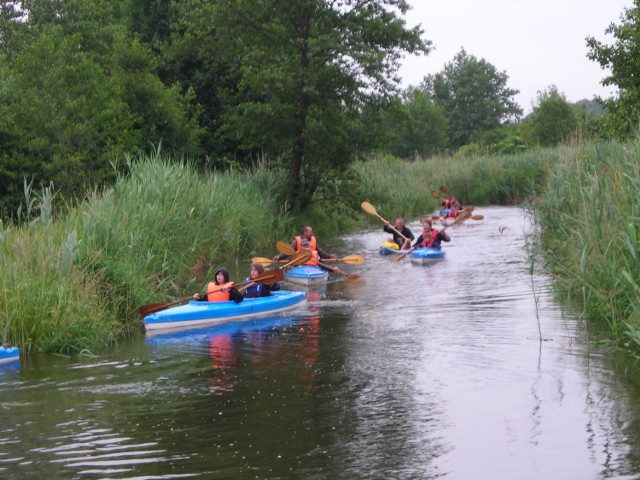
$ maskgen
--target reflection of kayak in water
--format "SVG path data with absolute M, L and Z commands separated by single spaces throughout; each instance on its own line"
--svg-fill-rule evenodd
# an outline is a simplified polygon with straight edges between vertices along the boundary
M 445 257 L 445 252 L 441 249 L 436 249 L 426 247 L 428 248 L 419 248 L 413 251 L 410 255 L 412 263 L 418 265 L 427 265 L 443 260 Z
M 276 313 L 292 309 L 306 301 L 306 292 L 281 290 L 272 292 L 270 296 L 246 299 L 239 303 L 233 301 L 223 302 L 213 302 L 191 301 L 187 304 L 171 308 L 148 315 L 143 321 L 146 330 L 177 328 L 203 325 L 224 323 L 236 320 L 270 316 Z

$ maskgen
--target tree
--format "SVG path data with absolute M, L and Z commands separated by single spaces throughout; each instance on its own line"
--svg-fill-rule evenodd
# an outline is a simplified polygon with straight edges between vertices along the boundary
M 604 105 L 608 111 L 607 121 L 608 127 L 611 133 L 620 137 L 628 137 L 638 129 L 640 120 L 640 78 L 637 74 L 640 70 L 640 56 L 638 52 L 640 48 L 640 0 L 634 0 L 633 7 L 624 9 L 619 26 L 613 23 L 605 30 L 605 34 L 612 34 L 616 41 L 610 45 L 600 42 L 592 37 L 587 37 L 587 45 L 589 49 L 588 58 L 599 63 L 602 68 L 609 70 L 610 74 L 603 79 L 601 83 L 605 86 L 616 86 L 618 90 L 618 96 L 604 100 Z
M 357 123 L 360 113 L 371 98 L 388 95 L 396 90 L 395 74 L 403 53 L 429 52 L 429 42 L 422 40 L 419 26 L 408 30 L 401 16 L 410 8 L 406 0 L 381 0 L 336 2 L 323 0 L 220 0 L 213 3 L 194 1 L 189 4 L 191 20 L 186 23 L 185 36 L 195 36 L 206 49 L 216 42 L 211 51 L 218 55 L 226 54 L 225 63 L 232 66 L 226 70 L 238 75 L 237 87 L 220 92 L 223 103 L 218 134 L 222 141 L 236 144 L 242 153 L 261 152 L 285 159 L 289 175 L 285 200 L 290 208 L 302 210 L 308 205 L 324 173 L 333 169 L 345 168 L 354 156 L 362 131 Z
M 450 63 L 446 64 L 443 71 L 426 77 L 422 85 L 429 93 L 434 102 L 441 107 L 448 121 L 449 127 L 448 132 L 451 145 L 456 148 L 475 140 L 484 132 L 490 131 L 517 121 L 523 112 L 513 98 L 519 91 L 507 87 L 508 75 L 504 72 L 498 72 L 495 67 L 483 59 L 479 60 L 462 49 Z
M 527 121 L 531 123 L 531 133 L 533 141 L 538 143 L 543 146 L 554 146 L 568 139 L 571 135 L 576 133 L 579 127 L 579 118 L 577 109 L 566 100 L 566 96 L 558 90 L 555 85 L 551 85 L 548 89 L 539 92 L 531 115 Z
M 434 104 L 425 91 L 415 87 L 411 87 L 404 91 L 397 101 L 395 107 L 383 112 L 383 124 L 387 138 L 382 148 L 385 151 L 401 158 L 413 158 L 416 154 L 425 157 L 441 152 L 446 148 L 448 142 L 446 134 L 447 128 L 447 121 L 440 107 Z

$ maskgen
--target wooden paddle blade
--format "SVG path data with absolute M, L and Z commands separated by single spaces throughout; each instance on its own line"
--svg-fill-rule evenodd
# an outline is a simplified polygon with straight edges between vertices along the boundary
M 262 274 L 258 275 L 256 278 L 251 280 L 251 282 L 256 283 L 276 283 L 280 282 L 284 280 L 284 271 L 279 268 L 266 271 Z
M 338 260 L 342 261 L 345 263 L 352 265 L 361 265 L 365 263 L 365 258 L 363 255 L 353 254 L 344 257 Z
M 169 304 L 167 303 L 151 303 L 153 304 L 148 304 L 140 307 L 138 310 L 141 316 L 145 317 L 152 313 L 168 308 Z
M 361 276 L 357 274 L 349 274 L 347 277 L 348 280 L 357 280 L 361 278 Z
M 475 215 L 471 216 L 471 219 L 474 220 L 483 220 L 484 218 L 484 216 L 482 215 Z
M 450 193 L 448 189 L 444 186 L 440 186 L 440 191 L 446 195 L 450 195 Z
M 296 252 L 294 248 L 289 244 L 285 242 L 281 241 L 277 241 L 276 245 L 276 249 L 281 253 L 285 255 L 294 255 Z
M 256 263 L 260 264 L 265 267 L 270 265 L 275 262 L 271 259 L 264 257 L 254 257 L 251 259 L 251 263 Z
M 370 203 L 366 201 L 363 201 L 361 204 L 362 209 L 366 212 L 370 214 L 375 215 L 377 216 L 377 212 L 374 206 Z
M 440 195 L 434 190 L 431 193 L 432 197 L 436 199 L 441 199 Z
M 305 249 L 295 253 L 291 260 L 284 265 L 278 268 L 283 269 L 290 266 L 297 266 L 305 263 L 311 259 L 313 255 L 310 250 Z

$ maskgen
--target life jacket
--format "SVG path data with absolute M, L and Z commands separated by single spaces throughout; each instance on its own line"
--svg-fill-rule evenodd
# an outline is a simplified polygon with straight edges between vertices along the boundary
M 295 236 L 296 246 L 296 253 L 304 249 L 310 250 L 312 254 L 312 258 L 308 261 L 303 264 L 308 265 L 318 266 L 318 260 L 317 243 L 315 237 L 313 236 L 309 239 L 307 245 L 303 246 L 303 242 L 301 236 Z
M 230 301 L 230 295 L 229 291 L 223 293 L 222 289 L 226 287 L 231 288 L 236 284 L 233 282 L 228 282 L 224 284 L 219 285 L 214 282 L 209 282 L 207 289 L 207 301 L 211 302 L 215 302 Z
M 434 245 L 438 235 L 438 231 L 435 229 L 431 229 L 430 235 L 430 239 L 427 241 L 423 236 L 423 242 L 419 245 L 423 248 L 427 248 L 426 247 L 430 248 L 434 248 Z
M 442 204 L 443 204 L 444 208 L 445 209 L 446 209 L 450 208 L 451 202 L 451 200 L 449 199 L 445 199 Z

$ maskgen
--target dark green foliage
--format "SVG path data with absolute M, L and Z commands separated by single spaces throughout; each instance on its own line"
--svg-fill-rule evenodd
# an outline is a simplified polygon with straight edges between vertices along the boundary
M 433 103 L 426 91 L 415 88 L 409 88 L 402 94 L 394 105 L 383 113 L 383 132 L 387 137 L 381 148 L 383 152 L 391 154 L 401 158 L 414 159 L 418 157 L 425 158 L 443 151 L 447 145 L 447 121 L 441 108 Z
M 637 75 L 640 70 L 640 56 L 638 52 L 640 45 L 640 0 L 634 0 L 631 8 L 625 8 L 620 18 L 621 24 L 612 24 L 605 30 L 605 34 L 611 34 L 615 39 L 613 45 L 598 41 L 593 37 L 587 37 L 587 45 L 589 49 L 588 58 L 597 62 L 608 74 L 601 83 L 606 86 L 615 86 L 618 90 L 617 96 L 604 100 L 604 105 L 609 113 L 606 118 L 605 127 L 612 134 L 622 138 L 627 138 L 637 131 L 639 126 L 638 121 L 640 117 L 640 82 Z
M 552 85 L 547 89 L 539 93 L 532 113 L 527 120 L 531 125 L 531 129 L 532 141 L 543 146 L 554 146 L 566 141 L 572 136 L 576 136 L 579 126 L 579 118 L 577 109 L 567 101 L 565 95 L 559 92 L 556 86 Z
M 498 72 L 494 66 L 483 59 L 479 60 L 462 49 L 455 57 L 453 61 L 447 64 L 442 72 L 426 77 L 423 86 L 429 93 L 434 102 L 441 107 L 448 121 L 448 133 L 451 146 L 456 149 L 475 140 L 484 133 L 512 123 L 518 119 L 522 111 L 513 98 L 519 91 L 507 87 L 508 75 L 504 72 Z

